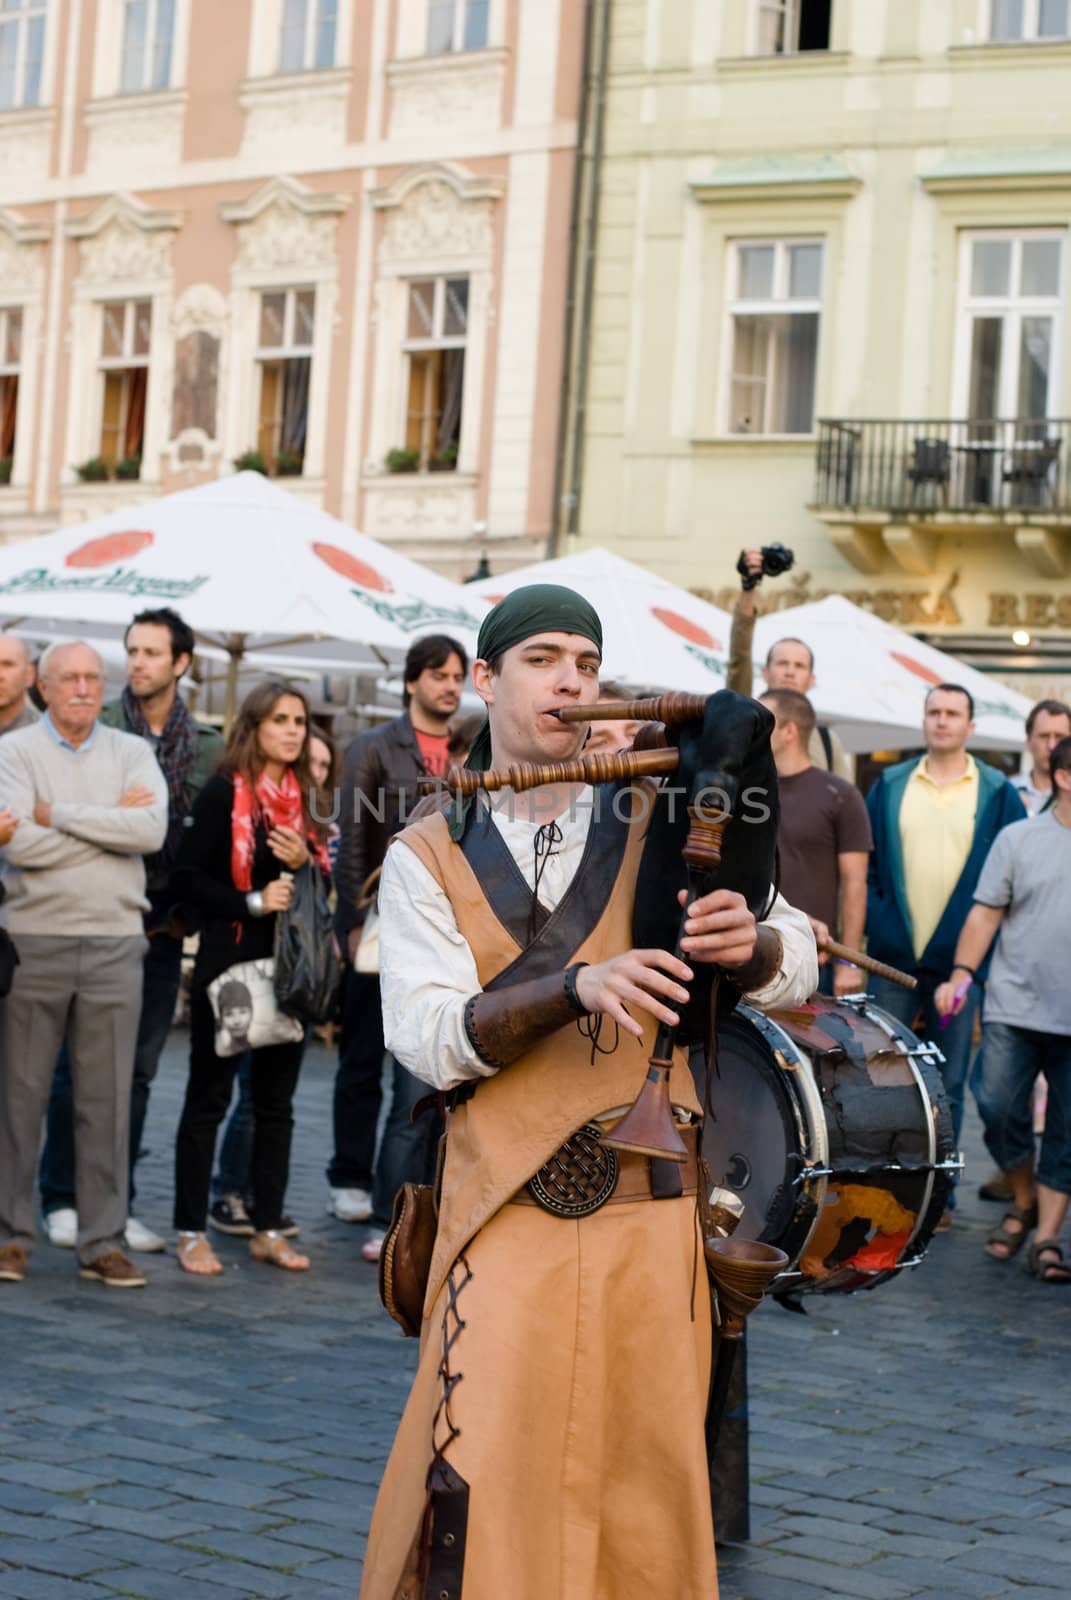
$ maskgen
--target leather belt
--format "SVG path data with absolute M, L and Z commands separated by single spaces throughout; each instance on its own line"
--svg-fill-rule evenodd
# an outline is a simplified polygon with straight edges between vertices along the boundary
M 660 1192 L 657 1196 L 652 1185 L 652 1163 L 649 1157 L 630 1151 L 615 1151 L 601 1144 L 599 1125 L 592 1124 L 578 1130 L 510 1200 L 510 1204 L 533 1205 L 567 1219 L 589 1215 L 605 1205 L 668 1197 Z M 659 1162 L 680 1178 L 680 1196 L 694 1196 L 698 1187 L 698 1128 L 693 1125 L 677 1128 L 688 1150 L 688 1158 L 681 1164 Z

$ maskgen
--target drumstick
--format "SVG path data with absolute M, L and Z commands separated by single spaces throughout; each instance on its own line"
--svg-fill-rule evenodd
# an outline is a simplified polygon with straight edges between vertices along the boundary
M 875 975 L 884 977 L 909 990 L 917 989 L 917 980 L 907 973 L 872 958 L 862 952 L 843 945 L 830 939 L 817 940 L 819 949 L 834 957 Z

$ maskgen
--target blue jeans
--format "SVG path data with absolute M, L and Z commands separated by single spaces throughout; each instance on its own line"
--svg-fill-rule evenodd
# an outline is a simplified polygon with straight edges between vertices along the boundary
M 1044 1072 L 1048 1085 L 1045 1124 L 1037 1170 L 1038 1182 L 1063 1194 L 1071 1193 L 1071 1038 L 997 1022 L 983 1023 L 982 1071 L 975 1087 L 988 1149 L 999 1166 L 1007 1172 L 1035 1158 L 1032 1107 L 1032 1093 L 1038 1074 Z
M 411 1074 L 393 1059 L 393 1092 L 376 1163 L 373 1191 L 372 1229 L 382 1232 L 389 1226 L 395 1194 L 403 1183 L 431 1184 L 434 1177 L 438 1143 L 442 1128 L 442 1121 L 437 1109 L 427 1109 L 415 1122 L 410 1118 L 413 1107 L 431 1092 L 428 1085 Z
M 254 1129 L 254 1113 L 252 1095 L 252 1052 L 246 1052 L 240 1060 L 237 1077 L 238 1094 L 230 1112 L 221 1143 L 217 1173 L 212 1181 L 212 1194 L 214 1198 L 236 1195 L 249 1199 L 252 1188 L 252 1160 Z
M 944 980 L 926 972 L 918 972 L 918 989 L 909 991 L 887 979 L 872 975 L 868 981 L 868 992 L 874 1003 L 910 1027 L 917 1013 L 921 1011 L 925 1038 L 936 1045 L 945 1059 L 940 1069 L 951 1111 L 954 1137 L 957 1149 L 961 1138 L 965 1091 L 971 1059 L 974 1023 L 978 1011 L 981 991 L 977 983 L 971 986 L 963 1010 L 944 1027 L 934 1005 L 935 991 Z
M 163 933 L 150 937 L 144 962 L 142 1001 L 133 1063 L 130 1114 L 130 1175 L 129 1196 L 132 1207 L 135 1196 L 134 1172 L 141 1145 L 150 1092 L 175 1012 L 181 977 L 182 941 Z M 74 1110 L 69 1056 L 64 1043 L 57 1062 L 48 1109 L 46 1143 L 40 1159 L 39 1176 L 42 1210 L 46 1214 L 60 1208 L 75 1208 Z

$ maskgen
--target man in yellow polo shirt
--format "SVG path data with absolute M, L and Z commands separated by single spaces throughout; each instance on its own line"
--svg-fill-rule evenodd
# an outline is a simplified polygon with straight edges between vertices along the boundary
M 914 994 L 878 977 L 870 979 L 869 991 L 877 1004 L 910 1025 L 920 1009 L 926 1036 L 938 1043 L 945 1057 L 943 1072 L 958 1143 L 979 989 L 973 985 L 962 1008 L 943 1030 L 934 1003 L 934 993 L 951 968 L 958 934 L 972 906 L 975 884 L 994 838 L 1003 827 L 1026 816 L 1019 794 L 999 770 L 970 756 L 965 746 L 974 729 L 974 699 L 963 686 L 942 683 L 927 692 L 923 723 L 926 755 L 887 769 L 866 798 L 874 839 L 868 883 L 867 934 L 870 955 L 915 975 L 919 985 Z

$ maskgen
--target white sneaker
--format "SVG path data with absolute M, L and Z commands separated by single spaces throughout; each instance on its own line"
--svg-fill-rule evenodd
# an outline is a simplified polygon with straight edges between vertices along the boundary
M 55 1209 L 44 1216 L 44 1227 L 49 1243 L 57 1247 L 73 1249 L 77 1243 L 78 1217 L 75 1209 L 68 1207 Z
M 162 1253 L 165 1249 L 165 1241 L 142 1223 L 135 1218 L 129 1216 L 124 1233 L 124 1241 L 128 1250 L 138 1253 Z
M 340 1220 L 350 1223 L 360 1223 L 370 1219 L 372 1212 L 372 1199 L 368 1192 L 359 1188 L 341 1188 L 329 1187 L 330 1198 L 327 1204 L 327 1212 Z

